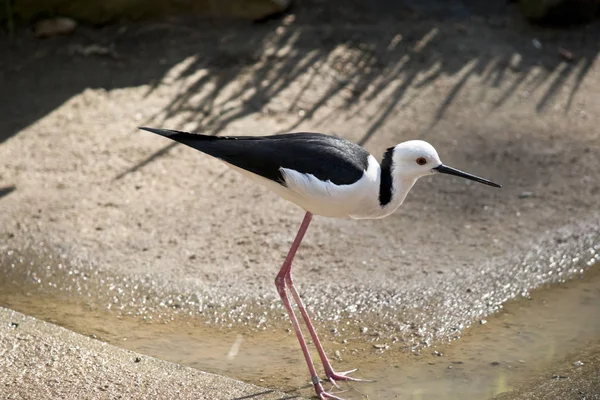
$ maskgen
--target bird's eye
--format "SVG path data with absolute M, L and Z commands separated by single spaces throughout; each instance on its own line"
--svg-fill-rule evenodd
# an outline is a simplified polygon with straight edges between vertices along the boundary
M 418 157 L 416 161 L 418 165 L 424 165 L 428 162 L 427 161 L 425 158 L 421 157 Z

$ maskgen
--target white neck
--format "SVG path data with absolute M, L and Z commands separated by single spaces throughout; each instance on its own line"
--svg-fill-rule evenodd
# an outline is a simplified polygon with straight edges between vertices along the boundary
M 394 212 L 403 202 L 411 189 L 416 182 L 417 179 L 411 178 L 400 178 L 397 176 L 393 176 L 393 180 L 392 197 L 390 202 L 386 205 L 381 208 L 386 211 L 385 217 L 386 216 Z
M 402 177 L 397 174 L 393 174 L 393 168 L 387 168 L 384 162 L 381 167 L 374 158 L 370 162 L 369 169 L 366 174 L 371 176 L 372 185 L 370 189 L 365 189 L 365 193 L 368 193 L 368 197 L 362 203 L 359 213 L 353 213 L 349 216 L 354 219 L 379 219 L 387 216 L 391 214 L 402 204 L 408 193 L 416 181 L 415 178 Z

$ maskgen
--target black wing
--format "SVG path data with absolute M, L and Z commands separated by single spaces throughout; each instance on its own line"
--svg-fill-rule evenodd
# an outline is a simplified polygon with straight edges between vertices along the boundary
M 323 181 L 329 180 L 333 183 L 339 185 L 352 184 L 361 178 L 368 167 L 368 161 L 369 153 L 361 147 L 347 140 L 319 133 L 294 133 L 279 135 L 252 137 L 253 136 L 236 136 L 228 137 L 210 136 L 187 132 L 141 127 L 141 129 L 164 136 L 191 147 L 238 167 L 284 185 L 285 181 L 280 168 L 290 169 L 303 173 L 311 174 Z

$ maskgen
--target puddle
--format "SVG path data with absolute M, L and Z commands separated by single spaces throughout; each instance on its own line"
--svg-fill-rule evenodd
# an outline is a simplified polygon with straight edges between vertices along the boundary
M 555 284 L 532 292 L 531 297 L 508 302 L 500 312 L 462 332 L 460 339 L 439 347 L 420 349 L 421 353 L 412 353 L 407 342 L 361 333 L 351 325 L 337 332 L 320 330 L 325 347 L 339 370 L 361 367 L 355 376 L 377 381 L 372 383 L 353 384 L 343 396 L 348 399 L 370 398 L 375 399 L 485 399 L 508 390 L 542 371 L 551 363 L 600 339 L 600 265 L 596 264 L 566 283 Z M 211 372 L 222 374 L 263 386 L 284 389 L 310 397 L 313 391 L 307 384 L 308 378 L 305 364 L 294 335 L 285 326 L 269 328 L 263 331 L 219 328 L 202 324 L 201 319 L 179 316 L 167 323 L 148 322 L 133 316 L 125 316 L 78 301 L 76 297 L 27 292 L 20 287 L 4 283 L 0 292 L 1 305 L 122 347 L 155 357 Z
M 419 357 L 411 357 L 411 363 L 397 366 L 397 370 L 385 369 L 390 362 L 379 361 L 369 365 L 369 371 L 378 371 L 378 384 L 362 391 L 374 398 L 439 399 L 443 400 L 466 399 L 486 399 L 494 395 L 508 391 L 528 379 L 543 373 L 550 364 L 584 348 L 590 343 L 600 342 L 600 265 L 595 265 L 582 276 L 563 284 L 557 284 L 533 291 L 530 298 L 509 301 L 501 312 L 465 331 L 460 339 L 446 346 L 430 349 L 430 353 L 437 351 L 443 355 L 426 354 Z

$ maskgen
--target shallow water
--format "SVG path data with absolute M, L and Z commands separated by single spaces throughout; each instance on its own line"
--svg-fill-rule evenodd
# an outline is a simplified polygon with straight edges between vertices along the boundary
M 452 343 L 413 351 L 408 343 L 348 324 L 333 332 L 321 327 L 320 331 L 326 350 L 339 370 L 361 367 L 354 375 L 376 382 L 345 384 L 343 397 L 350 399 L 370 398 L 443 399 L 483 399 L 509 390 L 521 382 L 544 371 L 547 365 L 600 339 L 600 265 L 596 265 L 566 283 L 556 284 L 533 291 L 529 297 L 508 302 L 502 311 L 462 332 Z M 0 288 L 0 305 L 58 324 L 75 331 L 141 353 L 211 372 L 222 374 L 263 386 L 282 388 L 296 394 L 312 396 L 312 388 L 307 385 L 308 374 L 295 337 L 286 326 L 273 327 L 260 331 L 241 327 L 226 329 L 203 325 L 199 319 L 179 316 L 167 323 L 151 322 L 132 316 L 124 316 L 83 302 L 76 297 L 38 292 L 27 292 L 20 286 L 4 282 Z

